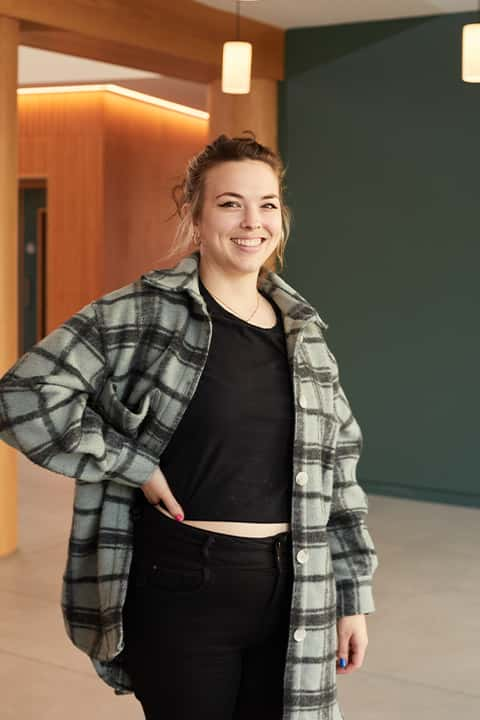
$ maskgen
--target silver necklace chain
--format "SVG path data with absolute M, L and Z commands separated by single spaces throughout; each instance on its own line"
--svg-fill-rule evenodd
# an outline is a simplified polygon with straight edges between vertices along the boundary
M 230 310 L 238 317 L 243 318 L 229 306 L 218 298 L 210 291 L 209 291 L 212 296 L 222 305 L 223 305 Z M 256 308 L 246 321 L 248 322 L 258 310 L 260 298 L 260 294 L 258 292 L 257 303 Z

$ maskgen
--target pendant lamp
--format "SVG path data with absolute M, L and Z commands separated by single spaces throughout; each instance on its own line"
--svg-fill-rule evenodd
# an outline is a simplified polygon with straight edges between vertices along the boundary
M 480 1 L 479 3 L 479 15 L 478 22 L 463 26 L 462 45 L 462 78 L 464 82 L 476 83 L 480 82 Z
M 252 44 L 248 42 L 244 42 L 239 40 L 240 12 L 240 0 L 236 1 L 236 41 L 226 41 L 223 46 L 222 69 L 222 92 L 230 94 L 246 94 L 250 93 L 251 75 L 252 53 Z M 241 0 L 244 1 L 255 1 L 253 0 Z

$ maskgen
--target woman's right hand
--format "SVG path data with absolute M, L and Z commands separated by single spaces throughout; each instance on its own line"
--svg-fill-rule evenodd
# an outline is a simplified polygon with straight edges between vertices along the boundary
M 161 501 L 173 518 L 183 521 L 184 517 L 183 509 L 176 500 L 161 469 L 157 466 L 147 481 L 140 486 L 149 503 L 156 505 Z

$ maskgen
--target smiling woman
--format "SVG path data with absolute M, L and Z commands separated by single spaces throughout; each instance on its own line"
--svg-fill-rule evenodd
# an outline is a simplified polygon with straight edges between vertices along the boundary
M 21 357 L 0 381 L 0 436 L 38 464 L 77 479 L 68 558 L 63 580 L 62 606 L 66 628 L 73 642 L 89 655 L 99 676 L 119 694 L 134 692 L 148 718 L 261 720 L 342 720 L 336 697 L 337 657 L 349 661 L 347 673 L 360 667 L 367 643 L 364 615 L 373 612 L 372 577 L 378 563 L 374 546 L 364 521 L 369 505 L 355 475 L 363 438 L 339 381 L 338 365 L 323 336 L 327 326 L 314 307 L 275 271 L 277 259 L 281 265 L 291 217 L 283 201 L 281 158 L 254 140 L 221 136 L 190 161 L 182 188 L 179 240 L 195 248 L 172 268 L 154 269 L 90 303 Z
M 271 305 L 258 293 L 258 283 L 277 258 L 282 265 L 290 219 L 289 209 L 284 206 L 282 197 L 284 169 L 279 157 L 253 139 L 219 137 L 189 164 L 183 185 L 175 187 L 182 190 L 182 197 L 176 201 L 181 220 L 173 248 L 177 250 L 187 241 L 198 245 L 201 257 L 200 274 L 203 283 L 215 299 L 241 317 L 250 319 L 263 315 L 263 321 L 274 314 Z
M 285 248 L 290 231 L 291 212 L 284 199 L 286 171 L 280 156 L 267 147 L 257 143 L 253 131 L 244 131 L 245 137 L 230 138 L 222 134 L 187 164 L 183 182 L 173 188 L 172 194 L 180 220 L 168 257 L 192 251 L 192 242 L 206 247 L 209 235 L 208 222 L 215 208 L 224 215 L 225 229 L 230 231 L 229 239 L 262 237 L 261 265 L 258 279 L 265 277 L 269 270 L 283 269 Z M 258 233 L 258 227 L 248 228 L 249 218 L 265 232 Z M 252 215 L 256 207 L 259 215 Z M 221 228 L 214 219 L 214 227 Z M 247 224 L 241 225 L 242 217 Z
M 214 298 L 239 316 L 250 321 L 259 314 L 274 314 L 270 302 L 259 293 L 257 285 L 262 264 L 274 251 L 280 241 L 282 230 L 282 219 L 279 205 L 271 202 L 265 203 L 265 198 L 278 197 L 278 177 L 270 166 L 259 160 L 245 159 L 241 161 L 225 161 L 209 169 L 205 179 L 203 204 L 201 213 L 194 225 L 194 242 L 199 245 L 201 258 L 199 271 L 202 282 Z M 235 201 L 219 202 L 219 197 L 230 195 L 240 199 Z M 225 187 L 236 187 L 235 191 L 217 192 Z M 188 209 L 188 203 L 183 208 Z

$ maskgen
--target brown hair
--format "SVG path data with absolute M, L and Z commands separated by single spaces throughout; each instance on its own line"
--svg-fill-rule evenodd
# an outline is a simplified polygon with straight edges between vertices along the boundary
M 192 252 L 197 246 L 190 247 L 193 241 L 193 225 L 200 217 L 203 205 L 205 177 L 208 170 L 225 161 L 258 160 L 267 163 L 274 171 L 279 181 L 279 195 L 282 219 L 282 231 L 280 240 L 274 253 L 265 261 L 260 270 L 259 276 L 266 275 L 268 271 L 277 271 L 277 259 L 283 270 L 285 248 L 289 236 L 292 219 L 291 211 L 284 202 L 286 169 L 280 156 L 268 147 L 257 142 L 253 132 L 247 130 L 242 133 L 250 133 L 253 137 L 232 137 L 222 134 L 209 144 L 189 161 L 182 181 L 173 187 L 172 196 L 176 206 L 176 213 L 180 218 L 172 245 L 167 256 Z M 187 211 L 182 215 L 183 203 L 189 203 Z

